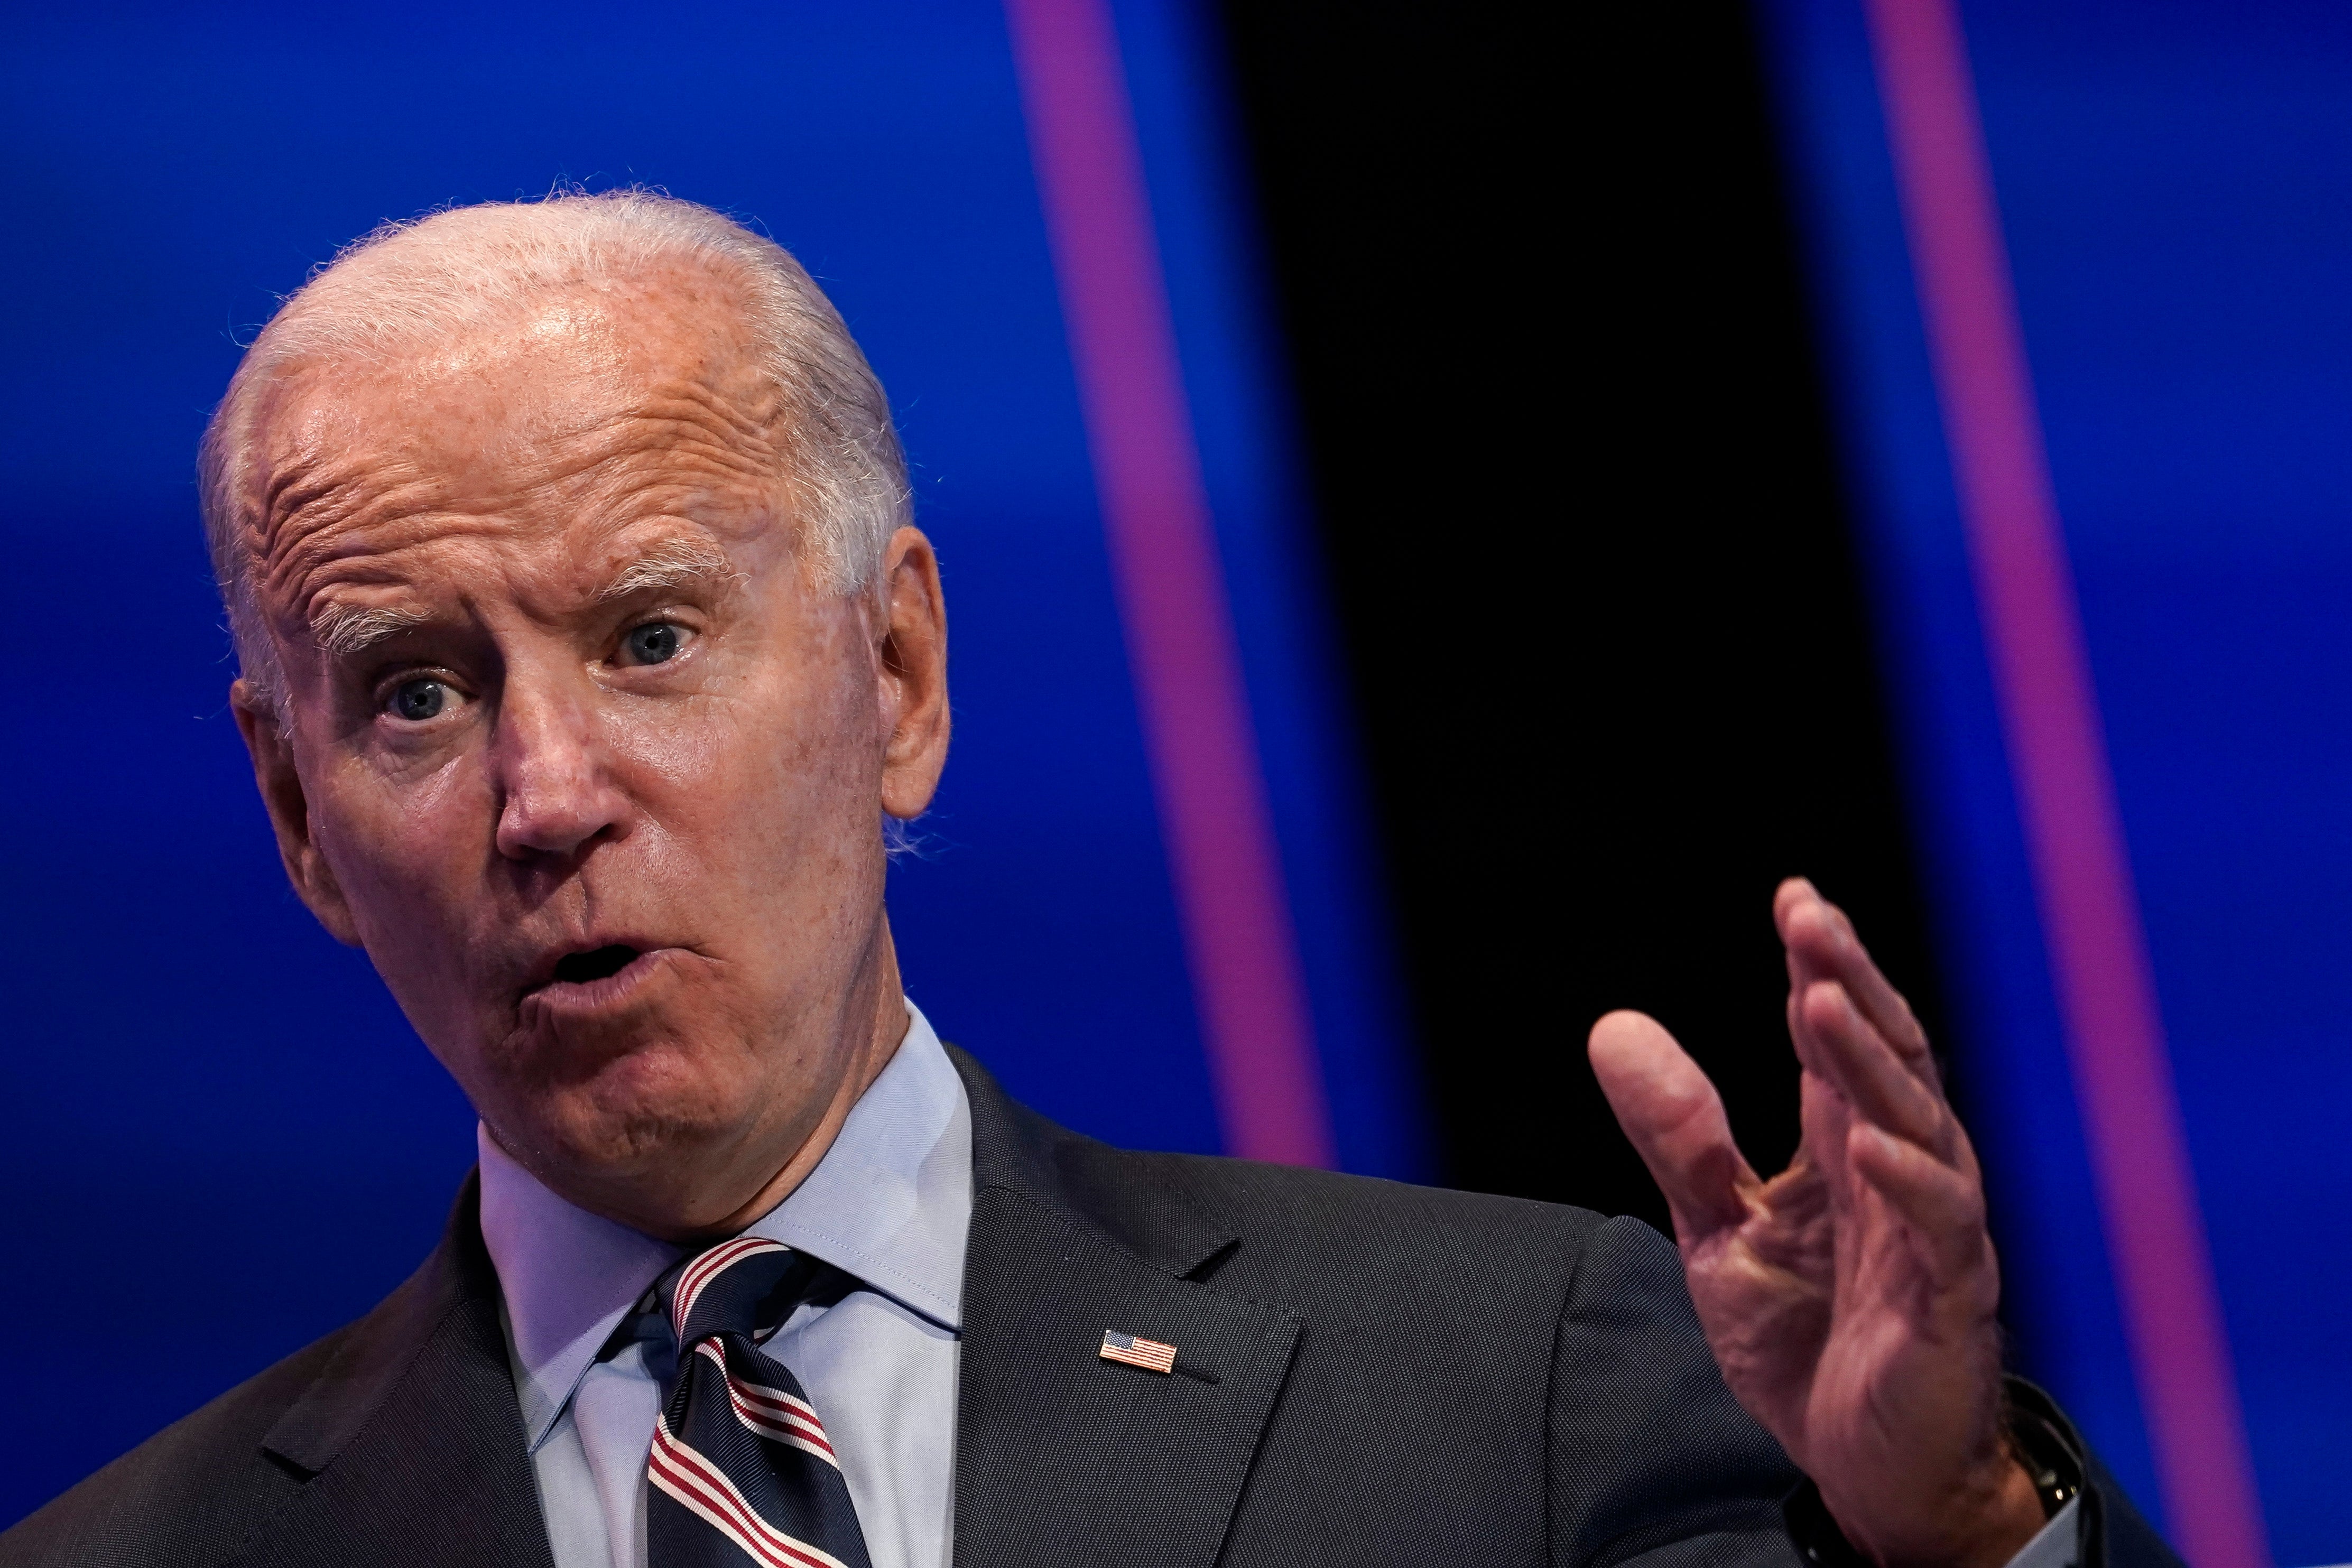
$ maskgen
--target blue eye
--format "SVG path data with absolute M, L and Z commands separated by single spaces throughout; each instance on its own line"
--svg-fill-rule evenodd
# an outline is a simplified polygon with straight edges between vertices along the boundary
M 404 683 L 392 693 L 389 706 L 401 718 L 414 722 L 428 720 L 439 715 L 446 705 L 447 688 L 439 680 L 429 677 L 419 677 Z
M 636 627 L 628 632 L 625 643 L 632 663 L 649 664 L 663 663 L 674 657 L 679 650 L 681 641 L 679 628 L 669 622 L 650 622 Z

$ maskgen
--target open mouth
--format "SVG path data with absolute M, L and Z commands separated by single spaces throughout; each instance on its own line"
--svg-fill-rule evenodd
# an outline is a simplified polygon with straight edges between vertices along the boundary
M 625 945 L 610 945 L 591 950 L 571 954 L 559 960 L 555 967 L 553 978 L 559 983 L 585 984 L 609 977 L 620 972 L 639 956 L 639 949 Z

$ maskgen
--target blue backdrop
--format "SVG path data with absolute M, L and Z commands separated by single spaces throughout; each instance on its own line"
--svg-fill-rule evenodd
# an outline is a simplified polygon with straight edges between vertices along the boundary
M 469 1155 L 471 1117 L 358 956 L 320 935 L 284 886 L 223 698 L 226 644 L 197 541 L 190 459 L 197 431 L 270 297 L 381 219 L 563 180 L 658 184 L 760 219 L 827 282 L 895 394 L 955 615 L 958 744 L 924 852 L 895 871 L 892 899 L 913 993 L 948 1033 L 1049 1113 L 1123 1143 L 1213 1148 L 1214 1126 L 1001 15 L 982 0 L 795 5 L 16 8 L 0 40 L 0 127 L 15 176 L 0 266 L 0 549 L 15 587 L 20 717 L 0 785 L 0 939 L 14 960 L 0 1048 L 0 1243 L 20 1305 L 2 1409 L 0 1521 L 13 1518 L 185 1409 L 362 1309 L 429 1247 Z M 1964 0 L 2029 346 L 2273 1545 L 2288 1563 L 2352 1559 L 2352 1255 L 2337 1236 L 2352 1051 L 2337 965 L 2352 933 L 2352 21 L 2339 7 L 2284 0 Z M 2032 1368 L 2154 1499 L 1962 551 L 1855 0 L 1766 0 L 1763 15 L 1948 966 Z M 1423 1174 L 1355 783 L 1306 549 L 1286 411 L 1251 251 L 1220 80 L 1199 14 L 1181 0 L 1116 5 L 1343 1162 L 1373 1172 Z
M 2200 1194 L 2273 1551 L 2284 1563 L 2351 1559 L 2352 1252 L 2341 1217 L 2352 1194 L 2344 1113 L 2352 1103 L 2352 1009 L 2343 978 L 2352 935 L 2352 12 L 2320 2 L 1962 0 L 1997 193 Z M 2147 1500 L 2157 1495 L 2077 1122 L 1974 602 L 1861 10 L 1855 0 L 1770 0 L 1762 9 L 1912 777 L 1923 810 L 1948 966 L 2027 1356 Z
M 197 536 L 191 467 L 194 440 L 252 329 L 311 267 L 378 222 L 445 204 L 539 193 L 559 180 L 652 183 L 761 222 L 825 281 L 891 389 L 950 590 L 958 734 L 945 789 L 890 894 L 910 991 L 939 1025 L 1046 1113 L 1127 1145 L 1213 1151 L 1219 1140 L 1160 841 L 1003 17 L 992 4 L 845 5 L 14 6 L 0 51 L 0 133 L 15 186 L 0 250 L 0 555 L 16 592 L 26 718 L 0 771 L 0 934 L 16 976 L 0 1030 L 0 1250 L 21 1308 L 0 1408 L 0 1522 L 10 1521 L 167 1421 L 370 1305 L 427 1251 L 472 1154 L 471 1114 L 357 955 L 332 945 L 286 890 L 224 696 L 230 666 Z M 1424 1175 L 1360 817 L 1300 515 L 1285 397 L 1259 296 L 1212 39 L 1177 0 L 1120 0 L 1116 8 L 1185 366 L 1307 972 L 1341 1162 L 1368 1173 Z

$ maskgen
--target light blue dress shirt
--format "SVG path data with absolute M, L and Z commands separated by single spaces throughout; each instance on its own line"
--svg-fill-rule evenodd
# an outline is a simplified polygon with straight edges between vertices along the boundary
M 2068 1500 L 2033 1538 L 2011 1559 L 2007 1568 L 2076 1568 L 2080 1557 L 2081 1502 L 2079 1498 Z
M 829 1306 L 803 1305 L 762 1350 L 792 1369 L 824 1422 L 855 1502 L 874 1568 L 948 1568 L 951 1558 L 955 1417 L 962 1275 L 972 1204 L 970 1109 L 961 1082 L 927 1019 L 909 1003 L 909 1028 L 893 1058 L 851 1111 L 832 1147 L 803 1184 L 745 1233 L 788 1243 L 854 1277 L 855 1289 Z M 556 1568 L 646 1568 L 646 1469 L 654 1428 L 674 1366 L 675 1345 L 657 1318 L 637 1312 L 650 1287 L 682 1250 L 570 1205 L 527 1173 L 480 1129 L 481 1230 L 501 1284 L 509 1353 Z

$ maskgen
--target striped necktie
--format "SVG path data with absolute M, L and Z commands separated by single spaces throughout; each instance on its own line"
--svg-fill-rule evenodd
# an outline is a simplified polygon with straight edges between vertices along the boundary
M 755 1332 L 782 1321 L 822 1267 L 781 1243 L 746 1236 L 719 1244 L 684 1263 L 667 1291 L 668 1312 L 678 1341 L 677 1385 L 655 1430 L 648 1467 L 647 1538 L 649 1568 L 740 1568 L 747 1561 L 763 1568 L 871 1568 L 848 1488 L 816 1413 L 790 1371 L 757 1348 Z

